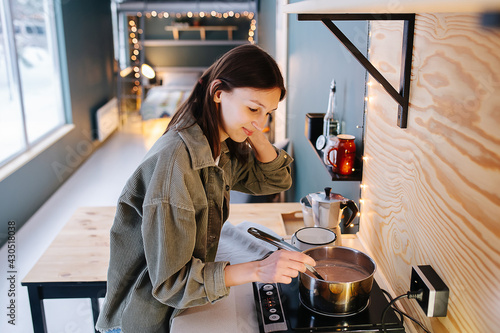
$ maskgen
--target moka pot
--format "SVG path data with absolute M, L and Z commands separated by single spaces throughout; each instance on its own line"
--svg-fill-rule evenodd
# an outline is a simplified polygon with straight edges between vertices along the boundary
M 331 193 L 331 188 L 326 187 L 324 192 L 318 192 L 309 194 L 310 199 L 312 206 L 312 210 L 314 226 L 331 229 L 337 236 L 335 245 L 342 246 L 340 221 L 342 221 L 342 216 L 345 208 L 348 208 L 351 212 L 349 218 L 344 221 L 344 227 L 349 226 L 356 216 L 359 210 L 356 204 L 353 200 L 348 199 L 337 193 Z

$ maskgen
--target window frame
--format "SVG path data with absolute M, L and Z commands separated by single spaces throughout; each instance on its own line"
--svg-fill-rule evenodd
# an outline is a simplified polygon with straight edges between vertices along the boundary
M 57 78 L 57 85 L 60 92 L 59 110 L 62 121 L 36 139 L 30 142 L 28 133 L 28 129 L 23 94 L 23 89 L 21 80 L 16 39 L 16 29 L 12 12 L 12 7 L 11 0 L 0 0 L 0 13 L 2 33 L 4 37 L 4 46 L 6 49 L 6 67 L 8 79 L 12 84 L 17 95 L 15 98 L 20 108 L 24 143 L 23 148 L 0 161 L 0 171 L 4 171 L 5 167 L 26 154 L 34 156 L 41 152 L 38 146 L 47 146 L 46 140 L 58 137 L 57 133 L 65 133 L 64 127 L 71 123 L 71 118 L 68 113 L 67 108 L 68 91 L 65 88 L 67 81 L 64 75 L 62 65 L 66 63 L 63 57 L 65 53 L 61 51 L 64 46 L 63 34 L 60 31 L 60 23 L 58 17 L 60 13 L 57 7 L 57 1 L 51 0 L 44 0 L 43 6 L 46 22 L 45 27 L 50 28 L 45 30 L 48 45 L 47 46 L 51 58 L 54 65 L 54 74 Z M 24 160 L 22 164 L 27 163 Z

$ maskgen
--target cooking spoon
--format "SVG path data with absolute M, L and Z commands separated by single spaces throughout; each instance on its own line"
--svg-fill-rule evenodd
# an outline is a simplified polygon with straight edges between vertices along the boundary
M 281 239 L 273 236 L 258 229 L 253 227 L 251 227 L 246 231 L 255 237 L 259 239 L 263 240 L 279 248 L 284 250 L 302 252 L 301 250 L 294 246 L 288 243 L 282 238 Z M 315 277 L 319 279 L 324 280 L 324 279 L 317 271 L 314 267 L 306 263 L 305 262 L 306 267 L 310 272 L 314 274 Z

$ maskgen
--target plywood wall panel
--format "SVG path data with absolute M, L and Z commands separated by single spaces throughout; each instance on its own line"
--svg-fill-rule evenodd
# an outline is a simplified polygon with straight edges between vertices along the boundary
M 396 294 L 403 294 L 409 289 L 411 265 L 431 264 L 451 289 L 448 317 L 427 319 L 414 300 L 402 302 L 403 307 L 426 324 L 434 332 L 493 332 L 498 330 L 500 319 L 500 47 L 500 30 L 493 31 L 480 28 L 476 15 L 426 14 L 417 16 L 408 125 L 406 130 L 396 126 L 397 105 L 381 86 L 372 79 L 368 88 L 362 198 L 359 237 L 379 264 L 379 268 Z M 402 24 L 395 22 L 372 22 L 369 55 L 371 60 L 395 87 L 399 86 L 399 65 L 401 53 Z

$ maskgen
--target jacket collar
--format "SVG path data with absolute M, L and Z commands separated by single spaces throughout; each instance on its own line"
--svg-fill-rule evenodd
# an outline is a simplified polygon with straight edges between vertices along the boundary
M 192 161 L 192 166 L 195 170 L 210 166 L 216 166 L 215 162 L 212 156 L 212 152 L 207 139 L 199 125 L 195 122 L 191 126 L 177 131 L 184 142 L 186 146 Z M 221 155 L 225 154 L 229 151 L 227 146 L 225 142 L 221 142 Z M 182 123 L 181 126 L 182 126 L 186 123 Z M 221 161 L 222 163 L 222 156 Z

